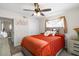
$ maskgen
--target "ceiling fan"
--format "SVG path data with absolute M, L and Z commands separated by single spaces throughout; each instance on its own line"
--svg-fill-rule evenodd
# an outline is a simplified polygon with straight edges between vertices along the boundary
M 35 15 L 40 15 L 44 16 L 45 15 L 41 12 L 44 12 L 51 11 L 51 8 L 45 9 L 43 9 L 41 10 L 38 3 L 34 3 L 35 10 L 34 8 L 34 10 L 26 9 L 22 9 L 25 11 L 34 11 L 36 13 L 32 14 L 32 16 Z

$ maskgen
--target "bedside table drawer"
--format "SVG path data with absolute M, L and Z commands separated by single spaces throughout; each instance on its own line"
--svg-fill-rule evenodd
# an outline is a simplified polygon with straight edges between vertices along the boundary
M 73 48 L 75 48 L 79 49 L 79 46 L 74 45 Z
M 79 51 L 74 49 L 71 53 L 78 55 L 79 55 Z
M 79 47 L 79 43 L 73 43 L 74 45 L 78 45 Z
M 72 40 L 71 39 L 72 43 L 77 44 L 79 45 L 79 41 L 77 40 Z
M 77 40 L 68 40 L 68 52 L 71 53 L 76 54 L 74 55 L 79 55 L 79 41 Z
M 79 55 L 79 47 L 74 47 L 72 48 L 71 49 L 71 53 L 76 54 L 74 55 Z
M 79 51 L 79 48 L 73 48 L 74 51 Z

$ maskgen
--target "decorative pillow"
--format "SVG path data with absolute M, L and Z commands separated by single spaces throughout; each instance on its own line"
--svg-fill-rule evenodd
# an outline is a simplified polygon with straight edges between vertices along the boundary
M 48 36 L 50 33 L 51 35 L 51 31 L 47 31 L 43 34 L 46 36 Z
M 57 30 L 55 29 L 53 29 L 52 34 L 54 37 L 57 32 Z

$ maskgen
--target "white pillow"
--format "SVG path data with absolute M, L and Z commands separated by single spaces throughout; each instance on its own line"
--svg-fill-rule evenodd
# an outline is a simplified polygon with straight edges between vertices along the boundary
M 47 31 L 43 34 L 46 36 L 48 36 L 51 32 L 52 31 Z
M 54 31 L 53 29 L 52 34 L 54 37 L 57 32 L 56 30 L 55 30 Z

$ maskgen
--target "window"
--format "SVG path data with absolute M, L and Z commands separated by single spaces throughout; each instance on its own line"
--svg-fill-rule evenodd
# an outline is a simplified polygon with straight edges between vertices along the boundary
M 65 16 L 61 16 L 63 17 L 56 18 L 58 19 L 46 20 L 46 28 L 50 28 L 61 27 L 64 29 L 64 32 L 67 32 L 67 29 Z
M 47 22 L 46 23 L 46 27 L 64 27 L 64 23 L 62 18 L 62 20 L 57 19 L 55 20 L 51 20 Z

